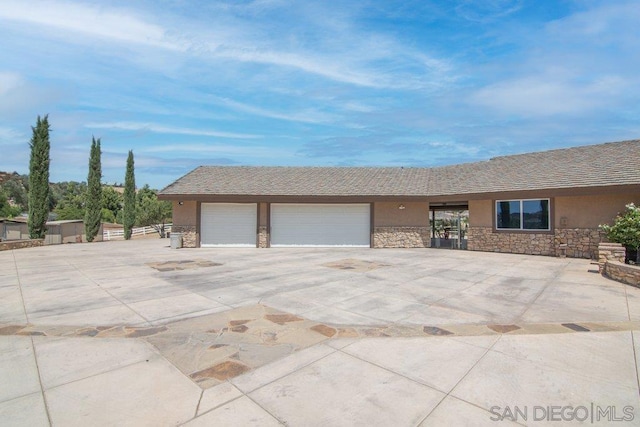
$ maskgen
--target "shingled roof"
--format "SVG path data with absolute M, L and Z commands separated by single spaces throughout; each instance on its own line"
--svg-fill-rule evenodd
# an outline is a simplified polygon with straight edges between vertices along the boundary
M 433 196 L 475 194 L 514 191 L 594 187 L 616 185 L 640 185 L 640 140 L 626 141 L 499 157 L 485 161 L 433 168 L 369 167 L 295 167 L 201 166 L 164 188 L 159 194 L 166 195 L 299 196 Z
M 627 141 L 569 148 L 515 155 L 496 157 L 487 161 L 433 168 L 429 188 L 429 195 L 484 193 L 546 189 L 581 188 L 620 185 L 640 185 L 640 140 Z
M 431 170 L 426 168 L 388 168 L 366 167 L 255 167 L 201 166 L 178 180 L 161 191 L 163 195 L 177 194 L 254 195 L 289 196 L 391 196 L 410 195 L 421 196 L 427 194 Z

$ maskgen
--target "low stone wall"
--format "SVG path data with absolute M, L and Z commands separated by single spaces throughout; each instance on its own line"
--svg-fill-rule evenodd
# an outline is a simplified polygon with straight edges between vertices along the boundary
M 616 261 L 606 261 L 604 268 L 603 274 L 611 279 L 637 287 L 640 287 L 640 267 L 626 264 Z
M 39 247 L 44 245 L 44 239 L 31 239 L 27 240 L 4 241 L 0 242 L 0 251 L 19 249 L 34 247 Z
M 193 248 L 197 247 L 198 241 L 197 237 L 196 228 L 194 225 L 177 225 L 173 224 L 172 227 L 172 232 L 176 232 L 182 233 L 183 239 L 182 247 L 187 248 Z
M 425 248 L 430 246 L 430 231 L 429 227 L 375 227 L 373 238 L 373 248 Z
M 260 226 L 258 230 L 258 248 L 267 248 L 268 246 L 268 238 L 267 227 L 265 226 Z
M 598 245 L 602 240 L 603 236 L 602 232 L 596 229 L 581 228 L 571 229 L 555 229 L 553 233 L 519 232 L 520 233 L 496 232 L 490 227 L 470 227 L 467 234 L 468 250 L 553 256 L 566 256 L 574 258 L 580 258 L 595 259 L 598 251 Z
M 556 256 L 556 251 L 554 245 L 554 235 L 542 233 L 521 233 L 493 232 L 492 227 L 469 227 L 467 234 L 468 246 L 468 250 L 480 251 L 510 253 L 539 255 Z
M 600 243 L 597 248 L 598 254 L 598 261 L 601 273 L 604 269 L 604 266 L 607 261 L 615 261 L 619 262 L 624 263 L 625 259 L 626 250 L 621 244 L 617 243 Z
M 626 250 L 621 244 L 615 243 L 603 243 L 598 246 L 598 261 L 600 273 L 614 280 L 634 286 L 640 287 L 640 266 L 629 265 L 624 263 Z

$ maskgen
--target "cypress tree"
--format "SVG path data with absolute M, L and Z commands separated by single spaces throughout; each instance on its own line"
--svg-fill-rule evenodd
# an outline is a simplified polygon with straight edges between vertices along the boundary
M 124 236 L 127 241 L 131 238 L 132 228 L 135 223 L 136 211 L 135 177 L 134 172 L 134 159 L 132 150 L 130 150 L 127 159 L 125 181 L 124 195 L 123 218 Z
M 101 172 L 101 156 L 100 139 L 96 139 L 92 136 L 92 141 L 89 162 L 89 168 L 87 181 L 86 210 L 84 224 L 85 222 L 85 232 L 87 241 L 92 242 L 98 233 L 100 228 L 101 221 L 102 201 Z
M 29 207 L 28 212 L 28 225 L 30 238 L 35 239 L 44 237 L 46 232 L 46 224 L 49 213 L 49 177 L 50 155 L 50 148 L 48 114 L 42 119 L 38 115 L 36 126 L 32 128 L 32 137 L 30 143 L 31 152 L 30 159 L 29 189 L 28 200 Z

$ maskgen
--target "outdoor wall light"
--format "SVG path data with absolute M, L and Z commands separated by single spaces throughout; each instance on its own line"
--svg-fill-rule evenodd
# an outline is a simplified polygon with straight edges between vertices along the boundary
M 183 201 L 179 201 L 178 203 L 180 206 L 184 205 L 184 202 Z
M 404 204 L 400 204 L 398 207 L 399 210 L 404 210 L 405 208 Z

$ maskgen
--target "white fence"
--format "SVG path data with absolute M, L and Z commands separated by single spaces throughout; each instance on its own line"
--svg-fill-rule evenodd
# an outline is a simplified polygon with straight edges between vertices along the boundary
M 124 240 L 124 229 L 103 229 L 103 241 L 116 240 Z M 142 236 L 154 234 L 159 234 L 155 227 L 149 226 L 146 227 L 140 227 L 132 229 L 132 238 L 139 236 Z M 164 224 L 165 232 L 170 232 L 172 224 Z

